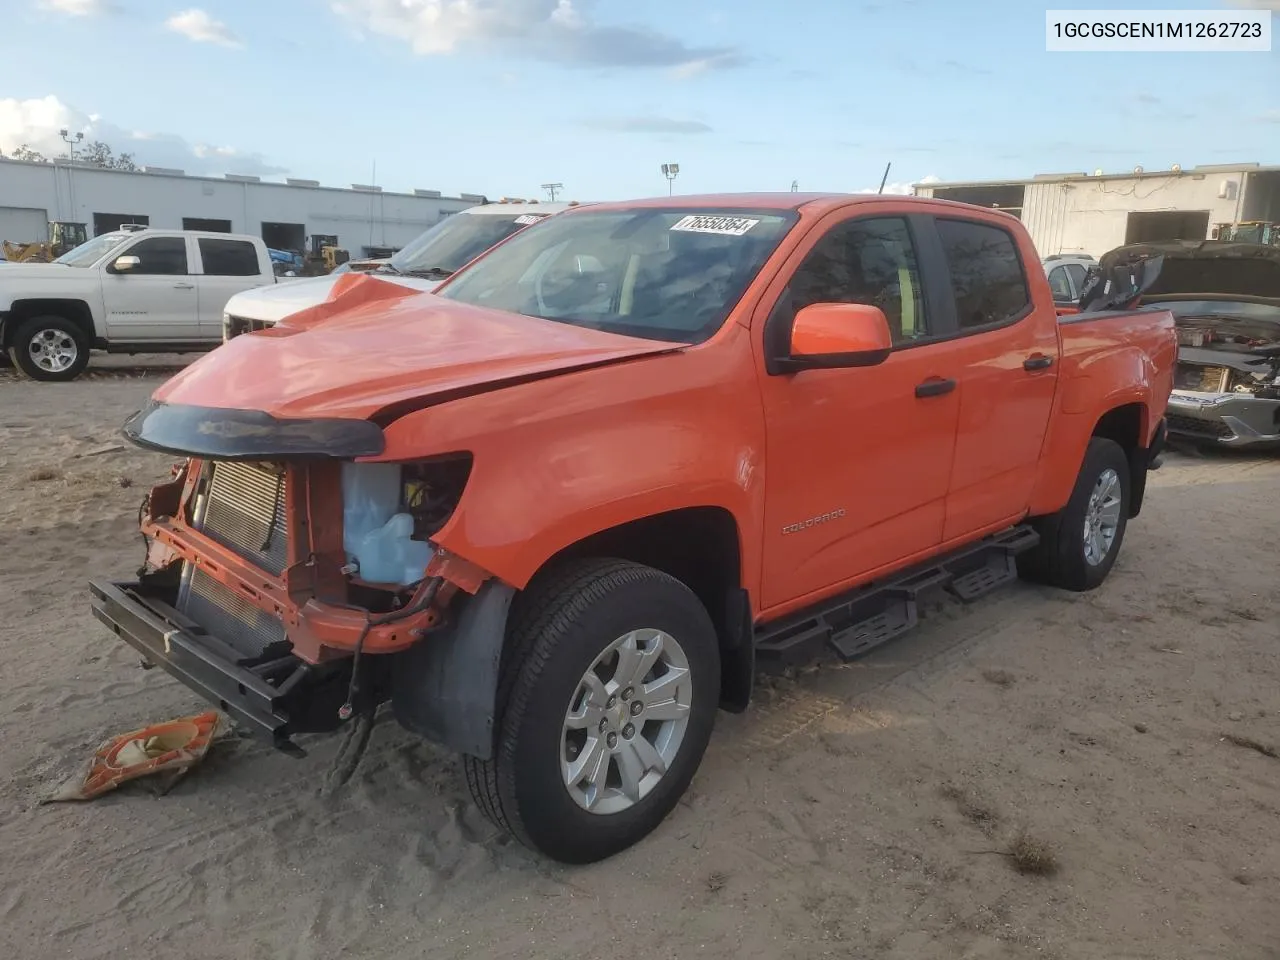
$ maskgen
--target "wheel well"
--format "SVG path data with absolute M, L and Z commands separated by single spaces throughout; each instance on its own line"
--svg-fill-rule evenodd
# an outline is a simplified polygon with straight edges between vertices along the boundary
M 1130 466 L 1130 495 L 1129 518 L 1136 517 L 1140 511 L 1145 494 L 1148 464 L 1144 445 L 1143 424 L 1145 417 L 1145 409 L 1141 403 L 1131 403 L 1112 409 L 1099 420 L 1093 431 L 1093 437 L 1103 437 L 1114 441 L 1123 449 Z
M 722 705 L 728 709 L 744 709 L 749 699 L 754 669 L 750 608 L 741 581 L 741 554 L 738 526 L 732 514 L 723 508 L 707 506 L 680 509 L 639 519 L 594 534 L 568 547 L 547 562 L 547 566 L 569 559 L 594 556 L 615 558 L 651 566 L 683 582 L 700 598 L 715 627 L 721 651 L 722 673 Z
M 38 316 L 55 315 L 62 317 L 73 323 L 82 330 L 90 344 L 95 340 L 95 333 L 92 315 L 88 306 L 84 301 L 69 299 L 26 299 L 16 301 L 11 305 L 4 328 L 3 343 L 4 348 L 11 346 L 14 333 L 21 322 L 29 318 Z

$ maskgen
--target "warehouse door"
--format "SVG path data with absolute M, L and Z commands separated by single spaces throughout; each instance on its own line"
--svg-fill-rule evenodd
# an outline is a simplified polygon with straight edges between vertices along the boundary
M 1128 214 L 1125 244 L 1158 242 L 1168 240 L 1203 240 L 1208 238 L 1210 211 L 1178 211 L 1134 212 Z
M 46 209 L 0 206 L 0 241 L 8 240 L 17 243 L 43 242 L 48 240 L 48 217 Z
M 304 252 L 306 229 L 304 224 L 273 222 L 261 222 L 261 236 L 267 247 L 272 249 L 295 252 L 300 254 Z

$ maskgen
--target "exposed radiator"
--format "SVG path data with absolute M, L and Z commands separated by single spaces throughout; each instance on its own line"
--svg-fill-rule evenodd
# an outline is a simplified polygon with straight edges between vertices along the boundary
M 245 658 L 257 658 L 273 646 L 287 641 L 284 624 L 277 618 L 261 610 L 198 568 L 192 571 L 189 564 L 184 566 L 183 581 L 178 604 L 178 609 L 212 634 L 232 647 Z
M 267 468 L 258 464 L 215 462 L 210 464 L 211 474 L 206 503 L 196 526 L 209 536 L 271 574 L 281 575 L 287 563 L 287 535 L 285 511 L 285 486 L 283 469 Z
M 267 465 L 209 461 L 205 466 L 208 482 L 204 493 L 199 495 L 192 519 L 194 527 L 263 570 L 278 576 L 287 564 L 287 535 L 283 468 Z M 257 658 L 274 646 L 287 642 L 284 625 L 278 618 L 264 612 L 202 570 L 185 563 L 176 607 L 214 636 L 225 642 L 246 658 Z

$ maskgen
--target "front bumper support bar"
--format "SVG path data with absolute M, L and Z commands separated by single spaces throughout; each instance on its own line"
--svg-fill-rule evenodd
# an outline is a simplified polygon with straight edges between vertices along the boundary
M 201 630 L 139 582 L 94 581 L 90 583 L 92 614 L 143 656 L 144 665 L 160 667 L 227 714 L 251 734 L 296 757 L 305 753 L 291 739 L 292 734 L 336 728 L 337 702 L 327 709 L 329 697 L 317 695 L 317 685 L 335 690 L 341 702 L 342 675 L 346 663 L 334 664 L 329 676 L 318 676 L 317 668 L 291 655 L 276 655 L 257 661 L 245 660 L 223 642 Z

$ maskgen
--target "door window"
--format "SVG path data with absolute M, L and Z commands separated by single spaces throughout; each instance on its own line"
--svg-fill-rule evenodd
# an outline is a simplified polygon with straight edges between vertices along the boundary
M 128 271 L 128 275 L 188 275 L 188 267 L 186 241 L 184 237 L 152 237 L 140 241 L 127 249 L 121 255 L 139 257 L 140 264 Z
M 254 245 L 247 241 L 200 238 L 198 243 L 205 276 L 256 276 L 259 272 L 258 256 Z
M 1011 234 L 1002 228 L 978 222 L 952 219 L 938 219 L 936 223 L 948 265 L 958 324 L 962 331 L 994 326 L 1015 321 L 1030 312 L 1031 300 L 1018 249 Z
M 904 344 L 928 337 L 931 333 L 924 305 L 918 263 L 907 222 L 901 218 L 869 218 L 848 221 L 832 228 L 807 255 L 788 285 L 770 319 L 770 325 L 785 345 L 796 312 L 803 307 L 818 303 L 858 303 L 879 307 L 885 315 L 895 344 Z

